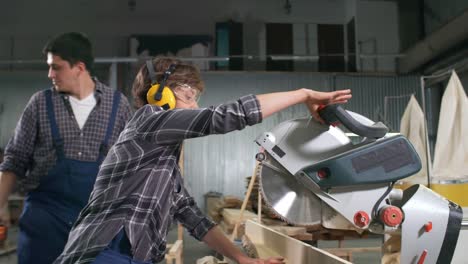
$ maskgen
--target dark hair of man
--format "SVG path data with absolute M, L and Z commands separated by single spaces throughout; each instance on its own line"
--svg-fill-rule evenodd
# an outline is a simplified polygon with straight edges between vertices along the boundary
M 85 64 L 86 68 L 91 75 L 93 72 L 93 65 L 94 59 L 92 51 L 92 45 L 90 41 L 84 34 L 77 32 L 69 32 L 56 36 L 47 42 L 47 43 L 43 49 L 43 54 L 47 55 L 50 51 L 53 55 L 59 56 L 65 61 L 69 62 L 70 66 L 74 66 L 78 62 L 82 62 Z

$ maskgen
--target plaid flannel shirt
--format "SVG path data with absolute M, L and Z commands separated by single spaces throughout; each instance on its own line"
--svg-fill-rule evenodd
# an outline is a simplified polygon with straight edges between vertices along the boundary
M 49 120 L 47 114 L 45 95 L 45 89 L 34 94 L 26 106 L 18 123 L 13 136 L 9 141 L 5 149 L 4 160 L 0 167 L 0 171 L 10 171 L 16 174 L 20 188 L 26 192 L 36 188 L 39 184 L 40 178 L 46 176 L 49 171 L 56 161 L 56 155 L 53 143 Z M 95 89 L 96 105 L 90 114 L 83 128 L 79 128 L 69 101 L 69 95 L 57 92 L 52 86 L 52 99 L 54 106 L 55 114 L 61 137 L 64 144 L 64 153 L 67 158 L 83 161 L 96 161 L 99 154 L 99 148 L 105 136 L 113 102 L 114 90 L 95 79 Z M 119 106 L 114 127 L 109 141 L 109 145 L 113 144 L 117 139 L 131 115 L 132 111 L 126 96 L 122 96 Z
M 150 261 L 157 262 L 163 259 L 166 247 L 166 236 L 174 219 L 181 223 L 196 239 L 201 240 L 204 236 L 215 224 L 204 215 L 184 187 L 178 165 L 178 160 L 183 140 L 213 134 L 222 134 L 261 122 L 262 117 L 257 98 L 253 95 L 245 96 L 234 102 L 213 107 L 196 109 L 179 109 L 164 111 L 159 107 L 146 105 L 138 110 L 129 122 L 116 143 L 111 149 L 102 165 L 88 204 L 82 211 L 69 236 L 68 242 L 62 254 L 54 263 L 91 263 L 94 259 L 110 242 L 123 227 L 130 241 L 133 258 L 138 261 Z

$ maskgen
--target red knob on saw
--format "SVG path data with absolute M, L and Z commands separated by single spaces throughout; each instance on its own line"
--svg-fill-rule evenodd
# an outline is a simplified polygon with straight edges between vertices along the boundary
M 395 206 L 386 206 L 380 210 L 380 217 L 382 222 L 386 225 L 392 227 L 394 227 L 400 224 L 403 220 L 403 213 L 400 208 L 399 208 Z
M 432 229 L 433 228 L 432 221 L 430 221 L 424 225 L 424 228 L 425 232 L 430 232 Z
M 364 211 L 358 211 L 354 216 L 354 222 L 357 226 L 362 228 L 365 227 L 369 224 L 370 219 L 368 214 Z

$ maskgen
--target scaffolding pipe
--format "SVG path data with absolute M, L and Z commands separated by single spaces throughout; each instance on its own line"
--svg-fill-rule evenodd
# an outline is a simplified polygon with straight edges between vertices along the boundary
M 322 57 L 338 56 L 355 55 L 362 59 L 394 58 L 400 58 L 406 56 L 403 54 L 355 54 L 351 53 L 349 54 L 338 53 L 334 54 L 325 54 L 307 55 L 285 54 L 274 54 L 260 56 L 254 55 L 240 55 L 220 56 L 198 57 L 175 57 L 182 61 L 195 61 L 218 62 L 229 61 L 229 60 L 238 58 L 250 60 L 265 60 L 268 58 L 274 60 L 292 60 L 299 61 L 310 60 L 314 61 Z M 149 59 L 154 57 L 98 57 L 93 61 L 96 63 L 106 63 L 110 64 L 115 63 L 135 63 L 140 61 Z M 6 60 L 0 60 L 0 65 L 9 64 L 44 64 L 44 60 L 40 59 L 8 59 Z

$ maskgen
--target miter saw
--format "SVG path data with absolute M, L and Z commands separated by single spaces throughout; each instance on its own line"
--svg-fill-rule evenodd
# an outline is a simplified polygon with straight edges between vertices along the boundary
M 421 170 L 421 162 L 415 150 L 406 138 L 400 135 L 387 136 L 388 128 L 380 122 L 375 123 L 366 117 L 344 109 L 339 105 L 328 105 L 318 112 L 325 124 L 308 117 L 291 120 L 281 123 L 269 132 L 261 134 L 256 140 L 262 151 L 257 154 L 256 158 L 259 162 L 256 170 L 264 200 L 279 217 L 291 224 L 306 226 L 321 226 L 331 229 L 355 230 L 360 233 L 367 231 L 379 234 L 397 234 L 401 236 L 401 248 L 400 263 L 428 264 L 433 263 L 450 263 L 456 246 L 463 215 L 461 207 L 455 204 L 422 185 L 414 185 L 404 190 L 393 188 L 395 182 Z M 358 140 L 353 140 L 339 127 L 344 127 L 356 135 Z

